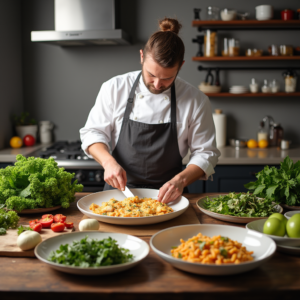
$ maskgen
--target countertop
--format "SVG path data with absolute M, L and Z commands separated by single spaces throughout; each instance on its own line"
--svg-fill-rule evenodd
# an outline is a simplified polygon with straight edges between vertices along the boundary
M 219 159 L 218 165 L 259 165 L 276 164 L 280 164 L 284 159 L 288 155 L 295 163 L 300 159 L 300 146 L 294 146 L 287 150 L 282 150 L 276 147 L 272 147 L 264 149 L 257 148 L 253 149 L 246 148 L 236 149 L 233 147 L 228 146 L 219 148 L 221 155 Z M 43 147 L 47 147 L 49 145 L 40 145 L 42 144 L 31 147 L 26 147 L 15 149 L 10 148 L 6 149 L 0 150 L 0 162 L 16 162 L 16 154 L 21 154 L 25 156 L 29 156 L 35 151 Z M 187 165 L 190 155 L 190 151 L 183 160 L 183 165 Z M 95 165 L 99 166 L 97 162 L 95 162 Z
M 102 276 L 83 276 L 67 274 L 52 269 L 45 264 L 34 258 L 0 257 L 0 299 L 25 299 L 71 299 L 131 299 L 163 299 L 167 300 L 190 299 L 241 299 L 245 300 L 252 299 L 298 299 L 300 291 L 300 279 L 299 275 L 300 263 L 300 257 L 290 256 L 276 252 L 273 257 L 260 267 L 245 273 L 229 276 L 208 276 L 192 274 L 178 270 L 160 258 L 151 250 L 148 256 L 140 263 L 136 267 L 120 273 Z M 211 194 L 184 194 L 189 200 L 201 224 L 218 224 L 243 227 L 245 225 L 223 222 L 212 218 L 202 213 L 196 206 L 196 201 L 200 198 Z M 76 202 L 87 193 L 78 193 L 75 201 L 68 210 L 60 209 L 54 212 L 67 215 L 69 221 L 74 222 L 76 230 L 83 215 L 77 208 Z M 36 215 L 22 215 L 21 220 L 26 222 L 37 217 Z M 150 237 L 140 237 L 149 244 Z

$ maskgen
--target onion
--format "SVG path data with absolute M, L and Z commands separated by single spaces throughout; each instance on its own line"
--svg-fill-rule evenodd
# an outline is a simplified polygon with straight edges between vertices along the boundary
M 19 235 L 17 239 L 17 243 L 18 247 L 22 250 L 28 250 L 32 249 L 38 244 L 43 241 L 39 233 L 34 231 L 24 231 Z
M 95 230 L 97 231 L 99 228 L 99 222 L 95 219 L 87 219 L 80 221 L 79 225 L 79 229 L 80 231 Z

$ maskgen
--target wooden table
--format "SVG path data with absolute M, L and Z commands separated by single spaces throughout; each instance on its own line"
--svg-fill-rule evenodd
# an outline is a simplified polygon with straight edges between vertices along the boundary
M 137 299 L 141 300 L 154 299 L 199 299 L 203 300 L 210 299 L 224 300 L 229 299 L 293 299 L 299 299 L 300 291 L 300 257 L 290 256 L 277 252 L 268 262 L 259 268 L 243 274 L 228 276 L 206 276 L 187 273 L 176 269 L 161 259 L 152 251 L 152 250 L 147 258 L 134 268 L 121 273 L 104 276 L 87 277 L 67 274 L 56 271 L 34 258 L 22 258 L 0 257 L 0 299 L 58 299 L 62 300 L 69 299 L 82 299 L 86 300 L 95 299 Z M 201 223 L 206 224 L 210 223 L 237 226 L 237 224 L 219 221 L 205 215 L 198 210 L 195 204 L 197 199 L 208 194 L 185 194 L 192 204 Z M 56 212 L 68 215 L 68 221 L 73 221 L 76 227 L 83 216 L 76 206 L 76 203 L 72 203 L 68 211 L 61 209 Z M 75 198 L 79 199 L 86 194 L 80 192 Z M 34 215 L 25 217 L 21 220 L 33 219 Z M 145 241 L 149 242 L 149 237 L 144 237 Z

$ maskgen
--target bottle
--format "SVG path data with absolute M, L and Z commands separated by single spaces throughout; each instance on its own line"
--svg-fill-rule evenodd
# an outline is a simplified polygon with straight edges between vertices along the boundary
M 275 93 L 279 92 L 279 85 L 276 79 L 273 79 L 269 86 L 270 88 L 270 92 Z
M 251 82 L 249 86 L 250 86 L 250 89 L 251 93 L 257 93 L 259 89 L 259 86 L 255 79 L 256 78 L 252 78 Z
M 264 84 L 261 89 L 262 91 L 262 93 L 269 93 L 270 91 L 270 87 L 268 85 L 268 81 L 266 80 L 264 80 Z
M 40 142 L 43 144 L 47 144 L 52 142 L 52 130 L 54 126 L 50 121 L 40 121 Z
M 226 115 L 224 114 L 222 114 L 222 110 L 220 109 L 215 109 L 215 113 L 213 113 L 213 118 L 215 126 L 216 136 L 216 144 L 217 148 L 222 147 L 224 147 L 226 144 Z
M 268 133 L 264 126 L 265 125 L 263 121 L 262 122 L 261 120 L 260 125 L 257 135 L 257 139 L 259 143 L 260 140 L 264 140 L 268 141 Z
M 279 123 L 274 123 L 271 129 L 270 136 L 270 146 L 279 146 L 279 148 L 281 144 L 281 140 L 283 139 L 283 129 Z
M 207 57 L 212 57 L 217 56 L 218 52 L 218 39 L 217 32 L 214 30 L 207 29 L 205 32 L 204 39 L 204 56 Z

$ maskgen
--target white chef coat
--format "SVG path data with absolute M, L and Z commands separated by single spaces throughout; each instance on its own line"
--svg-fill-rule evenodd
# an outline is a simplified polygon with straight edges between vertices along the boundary
M 198 166 L 205 172 L 205 176 L 201 178 L 207 180 L 214 172 L 220 153 L 216 147 L 215 136 L 215 130 L 210 103 L 208 97 L 196 88 L 177 76 L 175 82 L 177 113 L 176 112 L 177 125 L 177 134 L 180 153 L 183 159 L 190 148 L 191 154 L 188 165 L 193 164 Z M 91 145 L 95 143 L 105 143 L 113 151 L 117 143 L 129 94 L 134 82 L 140 71 L 136 71 L 114 77 L 103 84 L 97 97 L 96 102 L 90 112 L 86 123 L 84 127 L 80 129 L 80 135 L 82 143 L 82 148 L 88 156 L 92 158 L 86 149 Z M 138 122 L 150 124 L 167 123 L 171 121 L 171 88 L 160 94 L 152 94 L 145 85 L 141 76 L 135 92 L 135 96 L 130 119 Z

